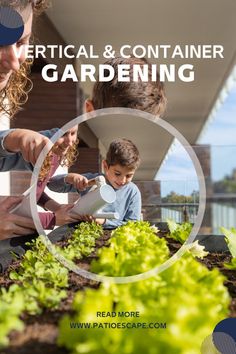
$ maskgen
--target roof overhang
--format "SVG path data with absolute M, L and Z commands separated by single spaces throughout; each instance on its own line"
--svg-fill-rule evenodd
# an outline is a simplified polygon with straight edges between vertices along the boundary
M 149 0 L 145 2 L 130 0 L 124 3 L 115 1 L 102 0 L 98 1 L 65 0 L 54 0 L 52 8 L 48 10 L 48 16 L 67 44 L 74 44 L 77 48 L 82 44 L 86 46 L 93 45 L 100 58 L 91 60 L 82 58 L 81 62 L 98 65 L 105 61 L 102 54 L 106 45 L 111 44 L 115 50 L 126 44 L 133 46 L 140 44 L 144 46 L 166 44 L 171 45 L 174 49 L 175 45 L 220 45 L 224 46 L 223 59 L 171 59 L 159 60 L 165 64 L 175 63 L 176 67 L 188 63 L 194 65 L 195 80 L 191 82 L 184 82 L 178 79 L 174 82 L 166 82 L 166 91 L 168 99 L 168 109 L 164 118 L 182 133 L 187 140 L 192 144 L 196 143 L 198 137 L 225 81 L 236 63 L 235 39 L 236 27 L 236 0 L 182 0 L 175 2 L 171 0 L 159 1 Z M 160 165 L 171 143 L 171 138 L 167 134 L 159 135 L 159 129 L 146 126 L 146 122 L 141 120 L 134 123 L 127 120 L 122 123 L 116 121 L 107 123 L 106 119 L 88 123 L 105 148 L 114 137 L 126 136 L 136 142 L 142 154 L 143 164 L 140 169 L 140 178 L 152 179 Z M 87 95 L 91 93 L 91 84 L 87 83 L 82 85 Z

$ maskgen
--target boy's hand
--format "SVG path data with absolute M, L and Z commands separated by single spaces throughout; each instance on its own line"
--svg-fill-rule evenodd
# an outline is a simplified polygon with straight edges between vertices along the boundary
M 71 213 L 72 217 L 76 218 L 76 220 L 82 222 L 82 221 L 85 222 L 90 222 L 90 223 L 94 221 L 95 221 L 95 219 L 92 215 L 84 214 L 77 214 L 73 212 Z
M 103 225 L 106 221 L 106 219 L 98 218 L 93 217 L 92 215 L 88 215 L 86 214 L 82 215 L 71 213 L 71 216 L 75 219 L 76 219 L 75 221 L 85 222 L 89 222 L 90 223 L 95 221 L 98 224 Z
M 80 221 L 86 222 L 90 222 L 90 223 L 96 220 L 94 218 L 92 215 L 79 215 L 76 217 L 78 217 Z
M 104 225 L 106 221 L 106 219 L 98 218 L 94 218 L 93 216 L 89 215 L 77 215 L 78 220 L 86 222 L 90 222 L 90 223 L 95 221 L 97 224 Z
M 104 225 L 106 221 L 106 219 L 96 218 L 95 221 L 97 224 Z
M 65 182 L 69 184 L 73 185 L 73 187 L 79 190 L 85 190 L 88 186 L 88 179 L 85 177 L 79 174 L 73 173 L 69 173 L 65 178 Z
M 39 133 L 30 130 L 24 129 L 16 129 L 11 132 L 5 137 L 4 142 L 4 147 L 7 151 L 12 152 L 21 152 L 22 155 L 25 161 L 27 161 L 34 165 L 36 162 L 40 154 L 43 149 L 51 140 L 44 136 Z

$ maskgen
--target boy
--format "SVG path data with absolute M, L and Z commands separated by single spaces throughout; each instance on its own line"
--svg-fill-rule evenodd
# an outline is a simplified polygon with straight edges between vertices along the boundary
M 107 183 L 113 187 L 116 193 L 116 200 L 114 203 L 106 205 L 103 209 L 104 212 L 116 212 L 120 215 L 118 220 L 112 219 L 96 219 L 96 221 L 104 226 L 104 228 L 114 228 L 119 226 L 130 220 L 140 220 L 141 214 L 141 196 L 138 188 L 132 181 L 134 174 L 140 163 L 140 158 L 138 149 L 129 139 L 115 139 L 110 145 L 107 153 L 106 158 L 103 162 L 104 173 Z M 88 179 L 91 179 L 99 175 L 99 173 L 94 174 L 92 173 L 81 175 L 73 173 L 70 173 L 64 177 L 65 185 L 62 180 L 61 176 L 55 176 L 50 183 L 50 189 L 59 192 L 80 191 L 88 187 Z M 80 220 L 88 220 L 88 218 L 82 216 Z M 80 194 L 82 195 L 87 193 L 88 189 Z M 62 184 L 60 188 L 60 183 Z
M 151 64 L 144 58 L 136 58 L 132 57 L 128 58 L 117 57 L 109 60 L 104 63 L 113 67 L 115 74 L 113 79 L 109 82 L 96 82 L 93 88 L 92 99 L 85 102 L 85 109 L 87 113 L 98 109 L 116 107 L 124 107 L 142 110 L 158 116 L 163 116 L 166 106 L 166 100 L 163 83 L 160 80 L 159 73 L 154 81 L 152 77 Z M 125 203 L 130 203 L 127 213 L 120 210 L 120 220 L 97 220 L 98 222 L 103 223 L 105 227 L 115 227 L 129 220 L 139 220 L 140 216 L 141 202 L 140 193 L 137 188 L 131 181 L 140 161 L 138 151 L 134 144 L 126 139 L 119 139 L 111 143 L 106 159 L 103 163 L 106 179 L 116 190 L 117 196 L 116 209 L 118 213 L 120 202 L 123 208 Z M 48 185 L 49 188 L 58 192 L 67 192 L 71 190 L 64 182 L 68 183 L 78 190 L 83 190 L 87 185 L 87 178 L 77 174 L 69 174 L 66 176 L 57 176 L 52 178 Z M 148 64 L 148 76 L 149 80 L 146 82 L 140 81 L 132 81 L 133 74 L 132 69 L 135 64 L 142 66 Z M 118 82 L 118 65 L 130 64 L 130 81 L 122 82 Z M 120 146 L 122 153 L 117 154 L 121 157 L 124 152 L 126 157 L 124 160 L 118 158 L 111 163 L 111 155 L 116 156 L 115 150 L 113 150 L 113 144 Z M 133 195 L 123 193 L 124 189 L 130 187 L 136 196 L 133 200 Z M 129 162 L 132 156 L 136 156 L 133 163 Z M 96 175 L 90 174 L 86 174 L 89 179 Z M 108 205 L 103 211 L 111 211 Z M 125 198 L 120 200 L 120 194 Z M 127 151 L 122 150 L 122 145 Z M 130 212 L 133 207 L 134 213 Z M 131 144 L 129 148 L 127 144 Z

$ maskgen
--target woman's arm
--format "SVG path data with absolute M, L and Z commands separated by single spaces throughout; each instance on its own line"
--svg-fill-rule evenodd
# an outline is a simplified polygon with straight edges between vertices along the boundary
M 53 135 L 58 131 L 58 128 L 52 128 L 54 129 L 42 131 L 39 133 L 30 130 L 16 129 L 12 129 L 0 131 L 0 171 L 21 170 L 33 170 L 33 163 L 40 153 L 42 149 Z M 21 146 L 23 146 L 24 154 L 21 150 Z M 26 156 L 28 156 L 29 160 L 25 161 Z M 29 148 L 33 150 L 29 152 Z

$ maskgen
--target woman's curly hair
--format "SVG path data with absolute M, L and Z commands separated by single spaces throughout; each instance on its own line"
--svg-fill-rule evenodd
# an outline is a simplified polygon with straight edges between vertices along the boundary
M 77 139 L 74 144 L 70 147 L 69 148 L 65 156 L 62 157 L 60 161 L 60 165 L 63 167 L 70 167 L 73 165 L 77 158 L 79 153 L 77 148 L 79 143 L 79 139 Z M 47 155 L 42 165 L 39 175 L 39 180 L 42 181 L 47 177 L 50 171 L 51 167 L 52 155 L 57 146 L 56 147 L 56 143 L 51 150 Z
M 32 60 L 26 60 L 20 67 L 18 71 L 12 73 L 7 85 L 1 93 L 0 98 L 0 112 L 6 113 L 9 117 L 13 117 L 17 111 L 19 111 L 21 106 L 26 103 L 28 98 L 28 94 L 32 88 L 33 85 L 31 80 L 29 78 L 30 69 L 33 62 Z M 33 9 L 33 14 L 37 16 L 43 12 L 49 5 L 49 0 L 1 0 L 0 3 L 1 6 L 9 6 L 18 9 L 18 8 L 23 9 L 31 4 Z
M 8 117 L 13 117 L 17 111 L 19 111 L 20 107 L 27 101 L 29 92 L 32 88 L 33 85 L 31 80 L 28 77 L 32 63 L 33 62 L 28 60 L 23 63 L 18 71 L 13 73 L 12 74 L 5 89 L 2 92 L 0 98 L 0 112 L 4 112 L 10 116 Z

